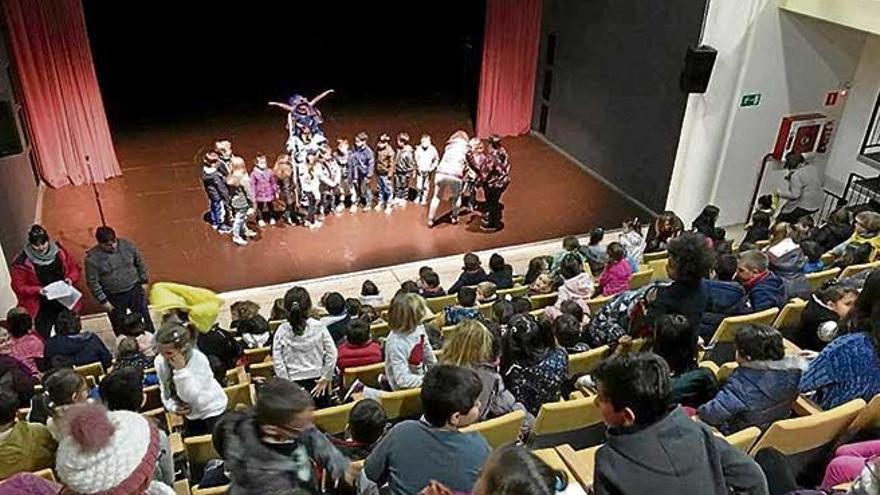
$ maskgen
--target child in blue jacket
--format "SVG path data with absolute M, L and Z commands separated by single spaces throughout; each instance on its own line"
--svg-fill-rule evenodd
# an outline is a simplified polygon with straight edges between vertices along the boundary
M 713 400 L 699 407 L 698 411 L 701 421 L 717 428 L 726 435 L 753 426 L 765 428 L 775 421 L 787 417 L 798 394 L 798 385 L 802 371 L 806 369 L 806 360 L 796 356 L 785 356 L 782 334 L 774 328 L 763 325 L 748 325 L 738 330 L 735 339 L 739 366 L 725 382 Z

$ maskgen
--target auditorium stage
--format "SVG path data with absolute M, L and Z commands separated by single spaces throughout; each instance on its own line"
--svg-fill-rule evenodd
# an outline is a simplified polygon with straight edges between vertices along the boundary
M 200 182 L 201 165 L 194 160 L 198 150 L 220 138 L 232 139 L 234 152 L 243 156 L 251 167 L 255 153 L 264 152 L 272 164 L 286 137 L 283 111 L 260 107 L 227 112 L 200 119 L 113 130 L 115 147 L 124 175 L 98 186 L 108 224 L 141 247 L 148 263 L 151 281 L 174 281 L 222 291 L 268 285 L 461 253 L 560 237 L 570 233 L 584 233 L 594 226 L 617 227 L 624 218 L 647 213 L 535 138 L 527 136 L 505 139 L 512 163 L 512 183 L 503 198 L 505 229 L 494 233 L 481 232 L 477 216 L 464 216 L 458 226 L 443 222 L 431 229 L 426 226 L 426 207 L 411 204 L 388 215 L 382 212 L 330 215 L 322 228 L 312 231 L 300 226 L 265 227 L 258 238 L 245 247 L 233 245 L 229 236 L 219 235 L 202 220 L 208 204 Z M 325 131 L 331 142 L 342 135 L 352 141 L 355 133 L 366 129 L 372 146 L 379 134 L 407 131 L 415 142 L 423 131 L 431 134 L 440 153 L 446 138 L 458 128 L 473 132 L 464 106 L 418 101 L 346 105 L 329 101 L 321 106 L 326 120 Z M 85 250 L 94 244 L 93 233 L 100 221 L 91 186 L 45 190 L 41 217 L 50 234 L 83 261 Z M 96 310 L 93 300 L 86 309 Z

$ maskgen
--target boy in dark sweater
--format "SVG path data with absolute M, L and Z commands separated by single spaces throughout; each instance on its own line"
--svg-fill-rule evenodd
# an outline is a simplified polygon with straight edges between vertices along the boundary
M 496 253 L 491 255 L 489 263 L 490 271 L 487 277 L 487 281 L 494 283 L 497 290 L 513 288 L 512 271 L 513 271 L 511 265 L 507 264 L 502 256 Z
M 417 494 L 433 480 L 457 492 L 471 493 L 479 474 L 480 469 L 490 453 L 490 448 L 485 439 L 477 432 L 463 433 L 458 430 L 476 421 L 479 415 L 478 397 L 482 391 L 481 381 L 476 372 L 469 368 L 445 365 L 437 365 L 430 369 L 424 377 L 421 388 L 421 397 L 423 416 L 422 420 L 407 420 L 397 424 L 379 442 L 365 461 L 364 472 L 367 478 L 380 486 L 388 481 L 390 494 Z
M 767 482 L 761 469 L 749 456 L 713 434 L 709 428 L 688 418 L 680 407 L 671 406 L 670 370 L 661 357 L 649 353 L 619 355 L 603 362 L 593 375 L 598 385 L 598 402 L 603 419 L 608 426 L 607 441 L 597 452 L 595 464 L 594 493 L 598 495 L 612 494 L 633 495 L 677 495 L 681 494 L 726 495 L 732 491 L 743 494 L 768 495 Z
M 481 266 L 480 258 L 475 253 L 467 253 L 464 257 L 464 264 L 462 272 L 457 280 L 447 291 L 448 294 L 456 294 L 462 287 L 469 286 L 475 286 L 482 282 L 487 280 L 487 275 Z
M 225 182 L 225 178 L 218 169 L 219 157 L 216 152 L 207 152 L 203 158 L 202 177 L 202 183 L 209 201 L 209 218 L 211 226 L 219 232 L 225 234 L 231 232 L 231 228 L 225 225 L 226 213 L 226 206 L 229 202 L 229 194 Z
M 374 399 L 362 399 L 350 411 L 345 433 L 346 439 L 330 438 L 334 445 L 348 458 L 354 460 L 363 460 L 369 455 L 375 445 L 386 431 L 387 421 L 387 416 L 381 404 Z
M 420 291 L 420 295 L 426 298 L 440 297 L 446 295 L 446 293 L 440 284 L 439 276 L 436 272 L 429 268 L 426 270 L 420 270 L 420 277 L 419 281 Z

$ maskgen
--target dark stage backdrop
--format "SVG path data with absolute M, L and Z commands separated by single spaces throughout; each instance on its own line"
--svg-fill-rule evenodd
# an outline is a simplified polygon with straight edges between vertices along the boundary
M 240 109 L 261 108 L 268 99 L 283 99 L 298 91 L 310 95 L 328 88 L 335 88 L 334 102 L 368 102 L 372 99 L 443 97 L 471 104 L 475 101 L 486 0 L 461 0 L 357 2 L 331 1 L 297 2 L 109 2 L 101 0 L 84 0 L 89 34 L 106 106 L 113 125 L 176 119 Z
M 543 22 L 538 65 L 533 128 L 630 195 L 655 211 L 663 211 L 671 177 L 687 96 L 679 88 L 679 77 L 688 44 L 697 44 L 706 0 L 544 0 Z

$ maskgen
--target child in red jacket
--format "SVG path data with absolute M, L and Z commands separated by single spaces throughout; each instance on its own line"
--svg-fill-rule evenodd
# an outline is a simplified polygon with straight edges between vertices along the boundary
M 359 318 L 351 320 L 350 325 L 346 333 L 346 340 L 339 346 L 338 351 L 337 366 L 341 374 L 347 368 L 379 363 L 384 360 L 381 347 L 379 343 L 371 340 L 369 323 Z

